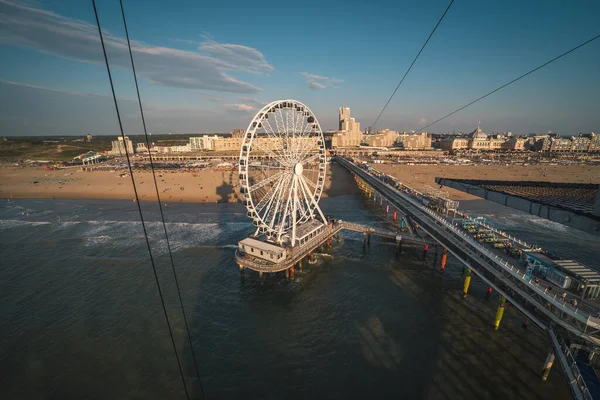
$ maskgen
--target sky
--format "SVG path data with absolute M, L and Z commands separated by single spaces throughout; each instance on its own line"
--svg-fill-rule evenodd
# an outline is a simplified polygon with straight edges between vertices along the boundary
M 337 1 L 267 2 L 260 5 L 250 1 L 123 0 L 148 131 L 154 133 L 184 133 L 227 132 L 235 128 L 246 128 L 254 115 L 264 104 L 281 99 L 293 99 L 303 102 L 315 113 L 324 131 L 337 128 L 338 108 L 347 104 L 362 128 L 370 127 L 447 6 L 447 0 Z M 375 129 L 416 130 L 600 33 L 597 21 L 600 9 L 599 1 L 501 1 L 456 0 L 378 123 Z M 119 129 L 91 1 L 59 0 L 0 0 L 0 136 L 48 135 L 117 135 Z M 600 130 L 600 38 L 586 46 L 480 102 L 428 128 L 430 132 L 472 131 L 480 123 L 485 132 L 556 132 L 567 135 Z M 125 133 L 140 134 L 143 130 L 118 0 L 97 0 L 97 4 Z

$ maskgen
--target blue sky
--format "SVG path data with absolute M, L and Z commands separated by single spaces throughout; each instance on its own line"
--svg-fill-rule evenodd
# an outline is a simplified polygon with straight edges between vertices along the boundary
M 246 126 L 261 105 L 277 99 L 293 98 L 304 102 L 315 112 L 324 130 L 336 128 L 337 108 L 347 104 L 364 128 L 371 125 L 447 5 L 447 0 L 401 1 L 317 1 L 256 3 L 248 1 L 124 1 L 148 126 L 151 133 L 222 132 Z M 456 0 L 439 28 L 376 127 L 413 131 L 563 52 L 600 33 L 597 18 L 600 13 L 599 1 L 513 1 L 491 2 Z M 75 134 L 118 134 L 118 128 L 90 1 L 46 0 L 15 1 L 0 0 L 0 135 Z M 579 133 L 600 130 L 600 39 L 507 88 L 430 128 L 434 132 L 473 130 L 479 120 L 486 131 Z M 118 0 L 97 1 L 126 132 L 133 135 L 142 132 Z

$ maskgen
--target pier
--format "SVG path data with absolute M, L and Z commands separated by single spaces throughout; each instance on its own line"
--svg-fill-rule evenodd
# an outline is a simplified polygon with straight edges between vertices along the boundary
M 344 230 L 363 233 L 363 248 L 370 245 L 371 235 L 395 240 L 397 248 L 403 244 L 411 244 L 428 245 L 434 243 L 430 240 L 424 239 L 410 234 L 374 227 L 352 222 L 338 221 L 328 223 L 321 232 L 300 246 L 290 247 L 286 248 L 286 256 L 284 260 L 280 262 L 273 262 L 253 256 L 239 248 L 236 251 L 234 257 L 236 262 L 239 266 L 243 274 L 243 269 L 248 269 L 261 273 L 274 273 L 291 269 L 323 245 L 331 246 L 331 241 Z
M 350 171 L 361 186 L 366 187 L 385 202 L 408 216 L 434 241 L 444 248 L 444 253 L 449 253 L 462 263 L 466 271 L 462 295 L 467 296 L 470 283 L 473 275 L 482 280 L 500 295 L 497 311 L 494 320 L 490 317 L 495 330 L 499 330 L 507 301 L 547 333 L 554 348 L 549 354 L 543 368 L 542 379 L 546 376 L 556 356 L 564 371 L 573 397 L 579 399 L 592 399 L 591 394 L 573 358 L 570 348 L 566 343 L 576 343 L 593 354 L 600 353 L 600 320 L 598 307 L 572 307 L 550 290 L 536 282 L 517 264 L 497 251 L 478 242 L 457 227 L 443 214 L 428 208 L 422 201 L 388 183 L 374 173 L 366 171 L 353 162 L 342 157 L 335 157 L 336 161 Z

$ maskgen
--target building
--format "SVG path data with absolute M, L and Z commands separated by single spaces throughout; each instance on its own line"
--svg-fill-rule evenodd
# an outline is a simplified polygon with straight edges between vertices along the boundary
M 241 148 L 243 138 L 230 138 L 220 137 L 213 140 L 213 148 L 215 152 L 232 151 L 239 152 Z
M 590 141 L 590 146 L 588 150 L 590 152 L 596 152 L 600 151 L 600 134 L 596 134 L 592 132 L 588 134 L 583 134 L 585 135 L 589 135 Z
M 369 146 L 376 147 L 393 147 L 398 137 L 398 133 L 395 131 L 387 129 L 383 129 L 373 135 L 363 135 L 363 143 L 365 143 Z
M 398 144 L 405 149 L 410 150 L 424 150 L 432 148 L 432 139 L 430 134 L 423 132 L 419 134 L 412 134 L 404 133 L 399 135 L 397 141 Z
M 502 150 L 513 151 L 521 151 L 525 150 L 525 148 L 526 140 L 521 138 L 511 137 L 511 138 L 504 142 L 501 146 Z
M 191 151 L 214 150 L 214 141 L 219 139 L 219 136 L 216 135 L 212 136 L 204 135 L 200 137 L 189 137 L 189 146 Z M 234 136 L 234 138 L 240 138 L 235 136 Z
M 591 140 L 589 137 L 585 137 L 585 136 L 580 135 L 578 136 L 572 136 L 571 141 L 571 147 L 570 151 L 575 152 L 585 152 L 589 151 Z
M 111 142 L 112 146 L 111 154 L 123 156 L 127 154 L 134 154 L 134 150 L 133 143 L 126 135 L 124 138 L 120 136 L 116 140 Z
M 478 128 L 468 135 L 469 140 L 468 141 L 468 148 L 475 150 L 490 150 L 490 141 L 487 134 L 483 132 L 479 125 Z
M 185 145 L 173 146 L 170 146 L 172 154 L 173 153 L 191 152 L 191 148 L 189 144 Z
M 246 130 L 237 128 L 232 131 L 232 137 L 235 138 L 241 138 L 245 136 Z
M 550 139 L 550 146 L 549 151 L 552 152 L 567 152 L 571 151 L 572 143 L 571 139 L 567 138 L 559 137 L 553 137 L 551 138 Z
M 363 134 L 360 129 L 360 123 L 355 121 L 355 119 L 350 117 L 350 108 L 344 106 L 339 109 L 339 131 L 332 136 L 331 143 L 332 148 L 341 147 L 352 147 L 359 146 L 363 141 Z
M 339 109 L 339 130 L 344 130 L 343 126 L 342 128 L 342 123 L 347 120 L 350 120 L 350 108 L 346 106 L 344 106 Z
M 487 141 L 489 141 L 488 149 L 492 151 L 495 151 L 502 150 L 503 146 L 507 141 L 506 139 L 502 138 L 491 138 Z
M 542 136 L 537 136 L 533 138 L 534 142 L 532 146 L 531 145 L 531 150 L 536 151 L 541 151 L 545 152 L 550 150 L 551 141 L 548 135 L 544 135 Z
M 440 143 L 440 148 L 444 151 L 448 151 L 468 149 L 469 143 L 469 139 L 462 137 L 448 137 L 443 139 Z
M 246 238 L 238 242 L 238 247 L 242 252 L 251 256 L 276 263 L 284 261 L 286 257 L 286 249 L 282 247 L 269 243 L 250 238 Z

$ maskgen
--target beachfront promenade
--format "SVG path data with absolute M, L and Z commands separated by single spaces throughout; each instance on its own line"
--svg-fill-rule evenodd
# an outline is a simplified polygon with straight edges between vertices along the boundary
M 555 352 L 565 372 L 573 394 L 575 398 L 591 398 L 590 394 L 582 380 L 576 365 L 569 361 L 568 347 L 561 344 L 562 339 L 552 339 L 565 336 L 578 341 L 595 353 L 600 346 L 600 320 L 597 316 L 599 310 L 588 306 L 575 308 L 560 300 L 557 290 L 547 292 L 548 285 L 537 284 L 532 280 L 517 266 L 497 252 L 478 242 L 455 226 L 443 216 L 428 208 L 411 196 L 389 185 L 375 175 L 364 170 L 345 158 L 336 157 L 337 161 L 351 172 L 361 183 L 377 193 L 378 197 L 382 196 L 386 202 L 400 210 L 411 218 L 430 237 L 460 261 L 467 269 L 463 293 L 467 295 L 472 272 L 501 295 L 495 323 L 497 329 L 502 318 L 505 302 L 510 302 L 529 319 L 549 334 L 555 347 Z

